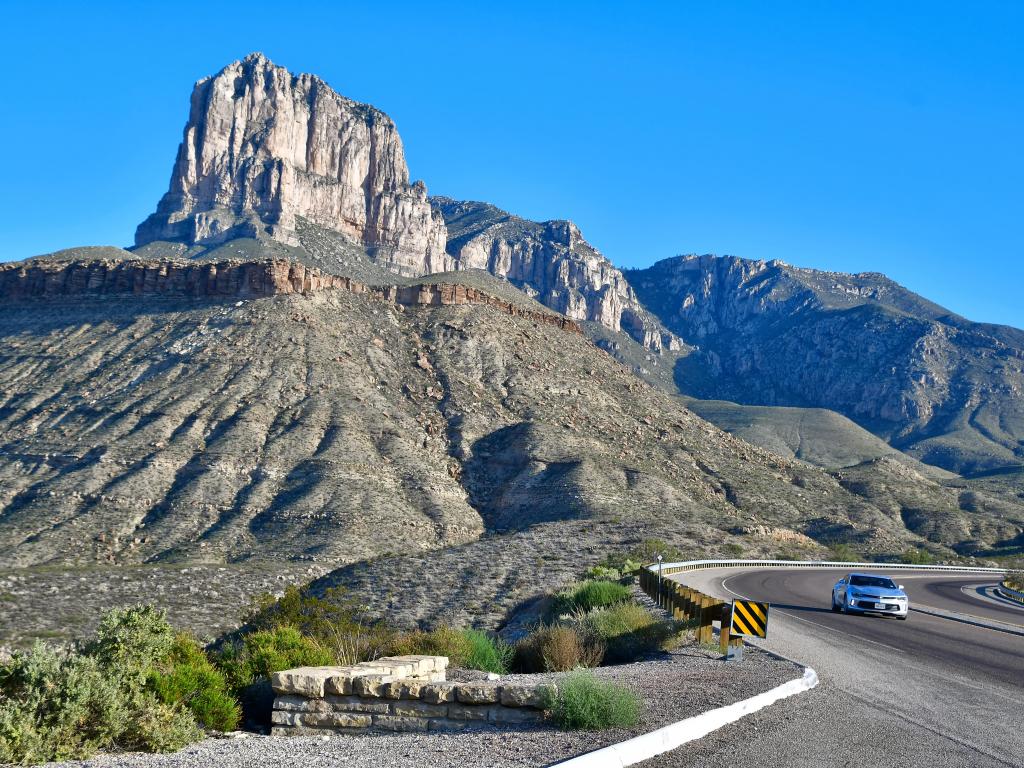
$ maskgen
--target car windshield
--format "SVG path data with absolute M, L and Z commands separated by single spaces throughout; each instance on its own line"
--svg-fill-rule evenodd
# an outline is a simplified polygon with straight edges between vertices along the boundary
M 896 586 L 891 579 L 883 577 L 856 575 L 850 576 L 850 586 L 875 587 L 889 589 L 896 589 Z

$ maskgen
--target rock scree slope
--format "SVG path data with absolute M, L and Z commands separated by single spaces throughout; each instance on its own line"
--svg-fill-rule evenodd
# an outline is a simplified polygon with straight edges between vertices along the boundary
M 320 583 L 341 584 L 405 623 L 442 621 L 454 612 L 467 622 L 496 627 L 513 608 L 611 550 L 657 535 L 710 552 L 732 543 L 755 553 L 789 546 L 820 553 L 816 540 L 844 539 L 875 552 L 897 552 L 912 546 L 982 548 L 1021 535 L 1024 507 L 976 492 L 966 497 L 900 465 L 866 465 L 832 474 L 752 446 L 693 415 L 679 398 L 649 386 L 579 333 L 571 322 L 529 302 L 511 309 L 505 301 L 400 303 L 391 297 L 409 289 L 353 291 L 340 281 L 253 298 L 232 290 L 201 295 L 125 289 L 108 293 L 4 294 L 0 320 L 0 554 L 0 566 L 291 561 L 337 570 Z M 55 261 L 51 271 L 76 276 L 98 268 Z M 902 497 L 877 490 L 896 477 Z M 137 260 L 132 268 L 144 275 L 161 269 Z M 233 275 L 257 269 L 233 264 Z M 210 269 L 183 261 L 184 269 Z

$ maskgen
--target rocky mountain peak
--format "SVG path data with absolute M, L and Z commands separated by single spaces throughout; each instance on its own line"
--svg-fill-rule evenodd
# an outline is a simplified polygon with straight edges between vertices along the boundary
M 341 96 L 320 79 L 310 74 L 294 75 L 257 52 L 196 83 L 191 98 L 191 108 L 172 173 L 169 189 L 154 212 L 136 231 L 136 245 L 162 240 L 210 245 L 241 237 L 268 238 L 297 245 L 297 219 L 301 217 L 364 245 L 374 259 L 397 272 L 413 275 L 447 270 L 452 266 L 445 253 L 446 232 L 442 216 L 431 209 L 423 182 L 410 183 L 402 142 L 393 122 L 384 112 Z
M 531 221 L 511 214 L 487 203 L 459 201 L 446 197 L 432 197 L 431 202 L 444 218 L 448 232 L 447 250 L 455 269 L 482 269 L 504 278 L 545 305 L 577 320 L 593 322 L 615 331 L 623 331 L 652 351 L 677 350 L 681 346 L 678 338 L 668 330 L 641 305 L 622 272 L 584 238 L 576 224 L 567 220 Z

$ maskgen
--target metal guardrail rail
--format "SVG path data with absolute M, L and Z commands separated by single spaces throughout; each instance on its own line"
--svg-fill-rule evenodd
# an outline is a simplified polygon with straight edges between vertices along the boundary
M 1005 574 L 1008 569 L 970 566 L 920 565 L 896 563 L 853 562 L 837 561 L 754 560 L 696 560 L 659 564 L 662 575 L 701 569 L 728 567 L 790 567 L 835 568 L 845 569 L 863 567 L 892 570 L 916 570 L 1000 574 Z M 654 563 L 644 567 L 657 574 L 659 563 Z

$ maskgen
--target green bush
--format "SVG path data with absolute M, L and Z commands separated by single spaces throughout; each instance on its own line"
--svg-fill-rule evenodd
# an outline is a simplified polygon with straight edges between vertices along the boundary
M 639 698 L 632 691 L 621 685 L 596 679 L 592 673 L 580 671 L 569 674 L 558 687 L 558 691 L 551 709 L 555 721 L 563 728 L 594 730 L 613 728 L 628 728 L 637 724 L 640 708 Z
M 458 630 L 446 626 L 442 626 L 430 631 L 417 630 L 394 637 L 387 651 L 389 655 L 439 655 L 448 657 L 451 667 L 481 670 L 501 674 L 507 673 L 513 654 L 513 648 L 499 639 L 492 638 L 485 632 L 469 629 Z
M 556 594 L 551 611 L 552 616 L 559 616 L 577 611 L 588 611 L 601 607 L 629 600 L 632 594 L 629 587 L 616 582 L 597 580 L 588 580 Z
M 230 690 L 237 694 L 255 683 L 268 678 L 275 672 L 302 666 L 329 666 L 335 663 L 332 653 L 313 638 L 307 637 L 294 627 L 282 626 L 276 628 L 248 633 L 238 641 L 223 648 L 216 659 L 216 665 L 222 671 Z
M 123 724 L 131 715 L 130 701 L 114 677 L 94 658 L 74 652 L 60 652 L 38 642 L 30 651 L 15 654 L 0 672 L 0 763 L 37 763 L 46 761 L 84 758 L 113 743 L 123 730 Z
M 201 736 L 193 714 L 171 699 L 163 701 L 145 686 L 154 670 L 168 659 L 174 643 L 174 635 L 162 612 L 146 606 L 113 611 L 104 616 L 93 639 L 79 647 L 60 652 L 39 643 L 29 651 L 17 653 L 0 668 L 0 763 L 36 763 L 50 760 L 85 759 L 100 750 L 112 748 L 153 751 L 174 751 Z
M 147 672 L 159 660 L 163 659 L 170 653 L 174 640 L 174 631 L 166 619 L 164 612 L 152 606 L 142 605 L 123 609 L 110 610 L 102 619 L 93 639 L 82 646 L 83 654 L 96 658 L 100 663 L 125 675 L 133 675 L 140 684 L 145 680 Z
M 578 614 L 572 618 L 584 633 L 598 638 L 606 646 L 605 663 L 622 663 L 632 661 L 639 657 L 667 647 L 677 635 L 674 622 L 659 620 L 643 607 L 634 602 L 622 602 L 584 614 Z
M 490 672 L 501 675 L 508 673 L 513 651 L 510 645 L 481 631 L 469 629 L 463 631 L 469 643 L 470 651 L 464 664 L 466 668 Z
M 830 545 L 831 557 L 834 561 L 845 562 L 857 562 L 861 559 L 858 553 L 847 543 L 837 542 Z
M 212 664 L 200 644 L 187 634 L 178 634 L 168 656 L 149 673 L 147 688 L 155 693 L 158 700 L 166 704 L 180 703 L 190 710 L 198 723 L 208 730 L 231 731 L 237 728 L 241 714 L 239 704 L 230 693 L 224 675 Z
M 272 630 L 283 627 L 292 627 L 330 651 L 335 663 L 345 665 L 373 659 L 382 655 L 394 639 L 394 633 L 382 620 L 372 617 L 367 608 L 350 597 L 340 588 L 327 589 L 322 597 L 315 596 L 308 589 L 289 586 L 280 599 L 268 594 L 258 598 L 246 621 L 251 628 L 257 630 Z
M 935 560 L 934 556 L 925 549 L 917 548 L 911 548 L 903 552 L 900 557 L 901 562 L 907 564 L 926 565 L 933 564 Z
M 617 568 L 605 565 L 595 565 L 584 572 L 585 578 L 589 580 L 599 580 L 617 582 L 623 578 L 623 573 Z
M 131 751 L 156 752 L 169 752 L 176 751 L 200 738 L 202 734 L 192 714 L 186 709 L 176 704 L 172 706 L 162 703 L 153 693 L 144 693 L 135 699 L 130 718 L 124 724 L 124 729 L 117 741 L 118 747 Z

